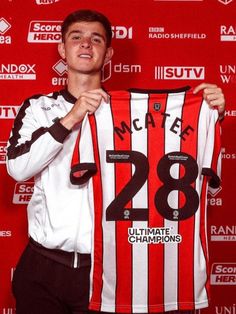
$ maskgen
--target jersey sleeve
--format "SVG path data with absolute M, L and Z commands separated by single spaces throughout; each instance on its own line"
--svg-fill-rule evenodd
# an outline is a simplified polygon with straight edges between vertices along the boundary
M 63 142 L 70 132 L 58 120 L 49 127 L 45 127 L 40 125 L 32 110 L 30 98 L 23 103 L 15 120 L 7 146 L 7 157 L 6 161 L 8 173 L 17 181 L 24 181 L 31 178 L 43 170 L 54 158 L 63 146 Z
M 78 137 L 75 145 L 71 163 L 71 167 L 70 180 L 72 184 L 77 185 L 81 185 L 86 183 L 97 171 L 97 169 L 94 157 L 94 151 L 93 144 L 91 127 L 88 115 L 84 119 L 81 127 L 81 131 Z
M 218 111 L 215 109 L 209 109 L 208 125 L 206 134 L 207 134 L 204 153 L 203 159 L 203 163 L 202 174 L 209 177 L 209 186 L 212 188 L 219 188 L 221 181 L 221 127 L 218 115 Z

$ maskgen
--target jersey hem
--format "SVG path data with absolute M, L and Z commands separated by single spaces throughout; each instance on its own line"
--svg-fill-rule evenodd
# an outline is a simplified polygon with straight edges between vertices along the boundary
M 193 310 L 205 308 L 209 306 L 209 304 L 208 300 L 204 300 L 206 301 L 192 303 L 192 302 L 171 303 L 167 304 L 145 305 L 147 306 L 132 306 L 132 313 L 148 313 L 163 312 L 163 309 L 165 309 L 164 311 L 186 310 Z M 131 306 L 129 305 L 109 306 L 111 305 L 102 305 L 98 303 L 92 303 L 88 306 L 90 310 L 98 311 L 116 313 L 130 313 L 130 310 Z

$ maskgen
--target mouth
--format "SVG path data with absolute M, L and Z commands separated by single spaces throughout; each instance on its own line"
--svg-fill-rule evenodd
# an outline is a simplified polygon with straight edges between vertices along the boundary
M 79 54 L 79 57 L 82 58 L 88 59 L 92 59 L 92 56 L 89 54 Z

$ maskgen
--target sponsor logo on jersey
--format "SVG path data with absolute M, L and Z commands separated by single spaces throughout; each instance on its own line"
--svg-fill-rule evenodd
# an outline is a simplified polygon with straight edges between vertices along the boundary
M 231 65 L 227 64 L 229 65 L 220 65 L 219 68 L 220 72 L 220 76 L 222 83 L 227 84 L 236 84 L 236 65 Z
M 205 67 L 201 66 L 155 66 L 155 79 L 160 80 L 201 80 L 205 78 Z
M 35 0 L 37 5 L 42 5 L 53 4 L 60 1 L 61 0 Z
M 34 80 L 36 79 L 35 64 L 0 64 L 0 80 Z
M 6 19 L 2 17 L 1 19 L 0 17 L 0 44 L 11 44 L 12 41 L 11 36 L 7 35 L 5 35 L 6 31 L 7 33 L 8 31 L 11 27 L 11 25 Z
M 117 39 L 132 39 L 133 37 L 133 27 L 117 26 L 112 26 L 112 38 Z
M 231 4 L 230 3 L 234 0 L 218 0 L 219 2 L 225 5 Z
M 128 228 L 128 242 L 132 244 L 135 243 L 160 244 L 158 243 L 180 243 L 182 240 L 182 236 L 179 234 L 174 234 L 172 230 L 172 228 L 166 228 L 162 227 L 164 228 Z
M 33 43 L 57 43 L 61 41 L 61 21 L 46 21 L 39 20 L 37 21 L 31 21 L 29 26 L 28 37 L 28 42 Z
M 13 204 L 28 204 L 32 196 L 34 188 L 34 182 L 17 182 L 15 186 L 13 198 Z
M 7 148 L 7 142 L 1 141 L 0 142 L 0 164 L 5 164 L 6 160 Z
M 208 38 L 206 37 L 208 36 L 204 33 L 183 33 L 167 32 L 163 26 L 152 26 L 148 28 L 148 38 L 151 39 L 178 39 L 182 40 L 185 39 L 200 40 Z
M 211 275 L 211 284 L 214 285 L 236 285 L 236 263 L 214 263 L 212 264 Z
M 102 80 L 103 82 L 106 81 L 111 78 L 113 72 L 114 73 L 123 73 L 127 74 L 132 73 L 140 73 L 142 72 L 142 68 L 140 64 L 125 64 L 121 62 L 117 64 L 112 64 L 112 62 L 110 61 L 104 65 L 102 72 Z
M 212 225 L 210 229 L 211 231 L 211 241 L 218 241 L 227 242 L 236 241 L 236 225 L 219 225 L 221 226 Z
M 220 35 L 221 41 L 236 41 L 236 25 L 232 26 L 234 25 L 221 25 L 220 30 Z
M 59 76 L 52 78 L 52 85 L 55 86 L 65 86 L 67 82 L 67 66 L 66 62 L 62 59 L 60 59 L 57 63 L 52 66 L 52 68 L 56 74 Z
M 20 106 L 16 106 L 7 105 L 3 106 L 0 106 L 0 119 L 15 119 L 16 116 L 19 110 Z
M 233 305 L 216 305 L 215 308 L 215 314 L 235 314 L 236 312 L 236 304 L 231 304 Z
M 11 231 L 9 230 L 0 230 L 0 237 L 11 237 L 12 235 Z

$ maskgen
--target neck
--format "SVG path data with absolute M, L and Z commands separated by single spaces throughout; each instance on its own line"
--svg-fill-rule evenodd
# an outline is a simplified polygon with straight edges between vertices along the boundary
M 79 98 L 79 97 L 83 92 L 95 89 L 101 88 L 101 78 L 100 73 L 95 75 L 80 74 L 75 76 L 68 73 L 68 81 L 67 86 L 68 90 L 74 97 Z

